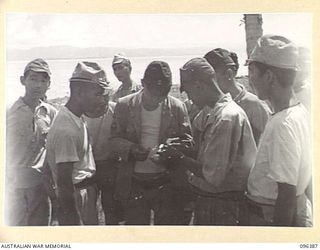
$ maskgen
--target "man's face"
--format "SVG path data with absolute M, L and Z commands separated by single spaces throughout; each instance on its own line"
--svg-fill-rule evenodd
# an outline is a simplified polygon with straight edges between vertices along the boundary
M 166 86 L 156 86 L 158 85 L 154 82 L 142 82 L 143 83 L 144 91 L 144 95 L 150 100 L 155 103 L 153 104 L 158 104 L 160 103 L 167 98 L 169 92 L 171 88 L 171 84 L 169 84 Z
M 203 108 L 205 105 L 200 86 L 201 85 L 197 83 L 191 79 L 192 78 L 186 75 L 182 74 L 181 75 L 181 85 L 183 86 L 183 90 L 187 93 L 188 97 L 194 104 L 200 108 Z
M 225 93 L 229 92 L 229 88 L 228 87 L 226 83 L 225 85 L 226 79 L 226 77 L 225 70 L 221 68 L 217 68 L 219 69 L 215 69 L 217 82 L 219 87 L 222 91 L 224 93 Z
M 131 69 L 130 69 L 129 65 L 128 65 L 124 63 L 119 63 L 112 66 L 113 68 L 114 73 L 117 78 L 120 82 L 122 82 L 127 79 L 130 78 Z
M 268 85 L 265 81 L 265 74 L 262 74 L 258 67 L 256 66 L 254 62 L 253 62 L 249 64 L 249 83 L 251 87 L 253 87 L 255 92 L 259 98 L 259 99 L 264 100 L 268 99 L 268 94 L 269 92 Z
M 40 99 L 45 97 L 46 92 L 48 89 L 50 85 L 50 78 L 47 73 L 43 72 L 38 72 L 30 71 L 28 72 L 27 72 L 26 76 L 21 76 L 20 81 L 21 79 L 21 83 L 25 86 L 26 91 L 26 95 L 32 97 L 30 98 Z
M 98 117 L 97 114 L 98 113 L 102 115 L 104 110 L 106 109 L 108 104 L 109 98 L 109 93 L 106 93 L 105 89 L 100 86 L 101 85 L 95 84 L 85 84 L 87 85 L 82 88 L 81 100 L 84 106 L 84 112 L 86 113 L 90 113 L 95 114 L 94 116 Z

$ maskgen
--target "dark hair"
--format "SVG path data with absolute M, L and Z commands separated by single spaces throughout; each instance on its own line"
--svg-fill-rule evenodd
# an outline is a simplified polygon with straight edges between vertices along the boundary
M 281 86 L 285 87 L 294 85 L 293 84 L 296 76 L 296 71 L 292 69 L 287 69 L 275 67 L 270 65 L 264 64 L 260 62 L 259 62 L 254 61 L 249 64 L 254 64 L 258 69 L 259 70 L 259 74 L 261 75 L 265 74 L 267 70 L 269 70 L 273 72 L 276 76 Z

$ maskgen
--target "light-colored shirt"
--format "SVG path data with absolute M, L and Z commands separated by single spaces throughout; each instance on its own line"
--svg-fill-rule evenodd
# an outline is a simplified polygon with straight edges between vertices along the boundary
M 20 97 L 7 112 L 6 121 L 6 162 L 8 182 L 11 185 L 16 188 L 26 188 L 38 185 L 41 181 L 39 172 L 36 169 L 42 168 L 45 155 L 45 145 L 47 132 L 57 112 L 57 110 L 52 106 L 46 103 L 40 101 L 34 112 L 33 112 L 29 106 L 24 103 L 22 97 Z
M 66 107 L 62 107 L 59 112 L 48 134 L 47 149 L 47 156 L 48 162 L 52 171 L 54 180 L 57 181 L 57 164 L 62 163 L 73 163 L 72 181 L 75 184 L 80 182 L 86 178 L 92 177 L 95 172 L 95 164 L 86 126 L 82 118 L 80 118 L 75 115 Z
M 158 146 L 159 142 L 159 134 L 161 121 L 162 105 L 159 105 L 159 107 L 152 111 L 148 111 L 142 107 L 141 110 L 141 145 L 147 149 L 152 149 Z M 157 173 L 165 171 L 165 167 L 159 164 L 156 164 L 149 159 L 149 157 L 144 161 L 137 161 L 135 165 L 135 173 Z M 151 150 L 149 154 L 153 154 L 155 151 Z
M 261 142 L 258 148 L 258 152 L 255 165 L 250 174 L 248 181 L 248 186 L 249 198 L 257 202 L 264 204 L 275 204 L 278 194 L 278 188 L 277 183 L 285 183 L 296 186 L 297 196 L 303 194 L 311 179 L 310 142 L 308 119 L 307 111 L 301 103 L 297 105 L 283 110 L 273 115 L 268 122 L 265 130 L 261 138 Z
M 249 172 L 253 165 L 256 154 L 256 148 L 250 124 L 244 111 L 234 102 L 229 94 L 225 94 L 216 104 L 213 108 L 205 107 L 194 120 L 195 124 L 199 124 L 198 127 L 201 131 L 200 140 L 200 147 L 198 155 L 198 159 L 202 164 L 202 171 L 204 179 L 189 172 L 189 182 L 193 185 L 204 191 L 215 193 L 230 191 L 244 191 L 246 187 Z
M 93 153 L 95 161 L 103 161 L 109 159 L 109 148 L 113 146 L 109 142 L 110 132 L 114 111 L 115 103 L 109 101 L 108 108 L 106 113 L 100 117 L 96 118 L 90 118 L 84 115 L 85 122 L 86 122 L 90 139 L 90 144 L 92 145 Z
M 267 104 L 262 101 L 255 95 L 247 91 L 244 87 L 239 84 L 237 85 L 241 88 L 242 88 L 241 92 L 233 99 L 245 112 L 249 120 L 252 130 L 256 143 L 256 145 L 258 145 L 261 135 L 263 132 L 269 117 L 271 114 L 271 112 Z

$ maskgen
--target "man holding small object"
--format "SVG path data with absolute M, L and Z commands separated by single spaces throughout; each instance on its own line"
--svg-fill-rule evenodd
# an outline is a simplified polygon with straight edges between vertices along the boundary
M 125 203 L 125 220 L 127 225 L 146 225 L 150 224 L 151 218 L 151 208 L 154 212 L 154 224 L 163 225 L 182 224 L 183 207 L 182 202 L 178 202 L 177 197 L 181 196 L 172 187 L 167 168 L 164 164 L 155 164 L 151 159 L 156 151 L 159 144 L 165 143 L 167 139 L 182 136 L 186 133 L 191 134 L 190 124 L 185 106 L 182 102 L 175 98 L 168 95 L 172 82 L 172 78 L 171 71 L 168 64 L 162 61 L 154 61 L 148 65 L 142 80 L 143 89 L 141 91 L 119 99 L 114 112 L 114 119 L 111 129 L 111 138 L 112 148 L 114 152 L 121 160 L 116 183 L 115 198 Z
M 205 118 L 202 122 L 200 138 L 200 147 L 196 160 L 185 155 L 179 148 L 181 143 L 171 142 L 160 146 L 157 152 L 159 155 L 159 162 L 172 162 L 171 166 L 174 166 L 184 172 L 188 172 L 188 180 L 191 185 L 193 191 L 197 196 L 195 207 L 195 219 L 194 223 L 197 225 L 239 225 L 239 211 L 240 207 L 243 202 L 249 172 L 253 164 L 256 153 L 256 147 L 249 121 L 243 110 L 234 102 L 229 94 L 224 94 L 218 86 L 214 69 L 208 63 L 204 58 L 194 58 L 188 62 L 180 69 L 181 83 L 181 89 L 187 93 L 189 98 L 194 103 L 201 108 L 202 115 L 196 117 Z

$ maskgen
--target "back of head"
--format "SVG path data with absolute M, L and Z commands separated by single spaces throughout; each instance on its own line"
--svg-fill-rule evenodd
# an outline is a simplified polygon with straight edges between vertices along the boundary
M 239 68 L 238 58 L 236 53 L 220 48 L 215 48 L 217 49 L 212 50 L 207 53 L 206 53 L 204 57 L 215 70 L 219 69 L 232 68 L 233 68 L 236 73 Z

